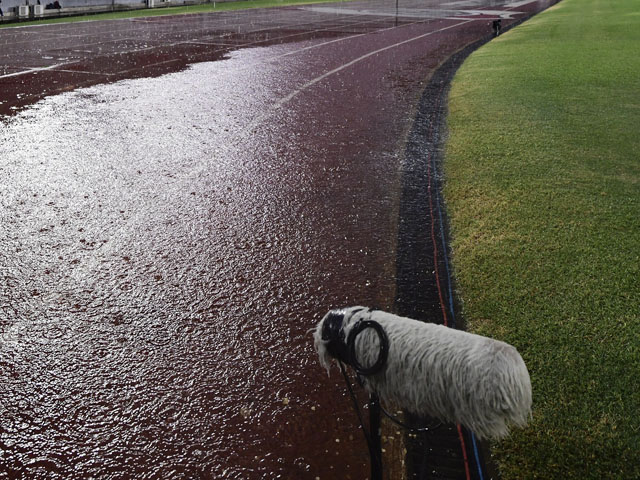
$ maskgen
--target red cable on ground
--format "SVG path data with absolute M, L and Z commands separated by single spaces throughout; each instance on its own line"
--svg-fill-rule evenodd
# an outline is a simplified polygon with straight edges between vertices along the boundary
M 470 480 L 470 472 L 469 465 L 464 438 L 461 425 L 457 423 L 457 428 L 459 436 L 462 449 L 463 456 L 465 469 L 466 479 Z

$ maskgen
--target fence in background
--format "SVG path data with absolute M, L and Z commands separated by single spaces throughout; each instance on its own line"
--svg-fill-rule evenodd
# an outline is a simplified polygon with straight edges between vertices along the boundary
M 178 6 L 194 4 L 210 3 L 214 0 L 56 0 L 21 0 L 0 0 L 0 7 L 2 14 L 0 22 L 11 22 L 83 14 L 147 8 L 156 8 L 172 6 Z

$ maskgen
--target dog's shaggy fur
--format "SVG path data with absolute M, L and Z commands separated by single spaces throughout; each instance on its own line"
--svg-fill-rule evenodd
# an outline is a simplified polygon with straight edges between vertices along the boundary
M 389 339 L 389 355 L 382 371 L 362 379 L 367 390 L 378 395 L 383 401 L 394 403 L 414 414 L 432 417 L 444 421 L 462 424 L 481 438 L 501 438 L 507 436 L 509 425 L 525 426 L 531 414 L 532 396 L 529 374 L 521 357 L 515 348 L 503 342 L 438 325 L 421 322 L 379 311 L 371 311 L 362 307 L 353 307 L 338 311 L 345 316 L 341 327 L 347 339 L 349 332 L 357 321 L 370 319 L 379 323 L 385 330 Z M 356 337 L 356 356 L 362 366 L 372 365 L 379 356 L 379 340 L 375 331 L 367 329 Z M 319 324 L 314 333 L 314 343 L 322 365 L 329 371 L 332 358 L 326 348 L 328 342 L 322 339 L 322 326 L 329 314 Z

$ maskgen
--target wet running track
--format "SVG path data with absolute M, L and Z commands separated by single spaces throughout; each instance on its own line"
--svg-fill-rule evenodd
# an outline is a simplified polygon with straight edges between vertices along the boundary
M 361 479 L 369 475 L 367 450 L 337 370 L 329 379 L 318 365 L 308 332 L 329 308 L 359 303 L 393 310 L 396 296 L 396 252 L 407 139 L 415 119 L 419 100 L 434 69 L 462 47 L 491 34 L 490 19 L 501 17 L 505 26 L 549 5 L 550 1 L 513 2 L 472 0 L 451 2 L 360 2 L 237 12 L 0 29 L 0 478 L 100 478 Z

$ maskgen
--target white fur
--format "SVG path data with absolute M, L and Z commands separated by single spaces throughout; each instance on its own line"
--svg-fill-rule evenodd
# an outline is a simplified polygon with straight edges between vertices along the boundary
M 412 413 L 436 418 L 443 421 L 462 424 L 481 438 L 501 438 L 507 436 L 509 425 L 525 426 L 531 414 L 532 396 L 529 374 L 523 360 L 515 348 L 504 342 L 438 325 L 418 321 L 379 311 L 370 311 L 361 307 L 344 308 L 343 330 L 346 338 L 357 320 L 371 319 L 379 323 L 385 330 L 389 339 L 389 356 L 383 370 L 362 380 L 368 392 L 376 393 L 383 401 L 394 403 Z M 366 329 L 356 338 L 356 354 L 361 365 L 368 366 L 375 362 L 379 353 L 377 333 L 371 329 Z M 314 333 L 314 343 L 322 365 L 329 371 L 331 360 L 321 336 L 322 324 L 326 317 L 319 323 Z

